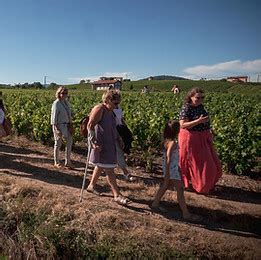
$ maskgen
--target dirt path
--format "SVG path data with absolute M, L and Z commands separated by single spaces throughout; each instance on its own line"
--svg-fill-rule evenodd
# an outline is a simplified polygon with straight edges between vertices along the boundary
M 94 214 L 96 222 L 101 218 L 118 215 L 115 222 L 124 223 L 124 227 L 128 226 L 128 232 L 133 235 L 143 231 L 143 237 L 147 237 L 151 234 L 161 236 L 167 243 L 176 248 L 181 252 L 194 252 L 194 255 L 221 258 L 225 257 L 257 259 L 261 257 L 260 242 L 261 229 L 260 180 L 253 180 L 247 177 L 234 176 L 225 174 L 219 182 L 215 193 L 209 196 L 199 195 L 192 192 L 186 192 L 186 200 L 191 211 L 202 216 L 204 220 L 200 223 L 195 224 L 183 222 L 176 200 L 176 192 L 168 191 L 164 198 L 163 205 L 168 209 L 168 213 L 160 214 L 152 212 L 149 206 L 161 179 L 159 174 L 147 174 L 142 169 L 130 168 L 130 172 L 137 177 L 136 183 L 126 183 L 117 169 L 118 182 L 123 194 L 129 197 L 133 202 L 127 207 L 121 207 L 113 202 L 111 192 L 103 175 L 99 181 L 98 189 L 102 192 L 102 196 L 96 196 L 85 191 L 82 204 L 78 202 L 85 164 L 85 156 L 77 153 L 73 153 L 73 161 L 76 166 L 75 170 L 53 168 L 52 148 L 37 143 L 31 142 L 22 137 L 16 138 L 1 140 L 0 145 L 0 185 L 1 199 L 5 200 L 21 189 L 35 189 L 43 201 L 48 199 L 49 203 L 53 203 L 54 208 L 73 211 L 78 221 L 84 222 L 87 212 Z M 87 176 L 90 177 L 91 170 Z

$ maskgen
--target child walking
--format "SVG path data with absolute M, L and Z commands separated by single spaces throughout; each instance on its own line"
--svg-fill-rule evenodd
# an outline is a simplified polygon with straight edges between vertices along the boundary
M 163 169 L 164 179 L 163 183 L 156 194 L 155 198 L 151 206 L 152 209 L 161 211 L 162 212 L 166 212 L 166 209 L 160 206 L 160 201 L 163 196 L 168 188 L 172 188 L 174 186 L 177 192 L 177 199 L 182 212 L 183 218 L 188 221 L 199 221 L 201 217 L 194 215 L 189 212 L 185 202 L 184 192 L 184 188 L 179 169 L 179 149 L 177 140 L 180 129 L 179 121 L 171 120 L 166 124 L 163 135 L 164 140 L 163 141 Z

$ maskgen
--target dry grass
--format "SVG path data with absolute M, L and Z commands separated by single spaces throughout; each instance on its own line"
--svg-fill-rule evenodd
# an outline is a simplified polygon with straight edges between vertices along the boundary
M 52 162 L 52 149 L 48 150 L 45 155 L 40 155 L 43 147 L 20 140 L 19 144 L 27 154 L 16 154 L 18 149 L 7 143 L 8 148 L 14 155 L 5 156 L 5 161 L 0 161 L 0 192 L 0 258 L 4 256 L 9 259 L 83 259 L 88 257 L 95 258 L 177 258 L 254 259 L 260 258 L 261 254 L 259 247 L 261 233 L 259 228 L 261 212 L 258 181 L 236 176 L 226 175 L 218 182 L 223 191 L 213 196 L 204 196 L 189 192 L 184 193 L 190 210 L 194 213 L 200 214 L 204 220 L 200 224 L 187 223 L 181 220 L 181 213 L 177 203 L 176 191 L 168 191 L 163 198 L 162 204 L 170 211 L 166 214 L 160 214 L 152 212 L 149 206 L 160 184 L 160 176 L 155 174 L 153 178 L 141 168 L 130 168 L 131 172 L 139 179 L 133 183 L 124 182 L 118 174 L 118 183 L 123 194 L 131 199 L 132 203 L 127 207 L 120 206 L 115 203 L 105 177 L 101 177 L 98 183 L 98 188 L 103 193 L 100 197 L 84 192 L 83 203 L 78 203 L 83 172 L 64 169 L 58 170 L 54 169 L 50 163 L 43 164 L 43 158 L 36 159 L 35 152 L 40 156 L 46 156 Z M 85 159 L 81 155 L 73 154 L 74 161 L 84 164 Z M 15 162 L 19 157 L 20 163 Z

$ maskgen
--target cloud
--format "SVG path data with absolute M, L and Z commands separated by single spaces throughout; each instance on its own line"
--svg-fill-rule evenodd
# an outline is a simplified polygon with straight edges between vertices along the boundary
M 194 79 L 198 79 L 203 77 L 210 78 L 218 78 L 230 76 L 242 75 L 252 75 L 256 74 L 261 73 L 261 58 L 256 60 L 242 62 L 241 60 L 236 60 L 219 63 L 212 65 L 200 65 L 184 69 L 183 71 L 186 75 L 183 76 L 189 78 Z
M 130 72 L 106 72 L 102 74 L 97 76 L 88 76 L 76 77 L 72 77 L 68 78 L 68 81 L 72 83 L 78 83 L 82 80 L 86 80 L 95 81 L 99 79 L 101 77 L 116 77 L 131 78 L 133 81 L 135 77 L 134 73 Z

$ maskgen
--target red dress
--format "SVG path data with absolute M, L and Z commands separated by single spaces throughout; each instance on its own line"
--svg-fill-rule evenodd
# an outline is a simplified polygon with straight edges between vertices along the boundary
M 204 124 L 200 124 L 190 129 L 181 129 L 179 135 L 180 157 L 179 163 L 181 171 L 182 177 L 185 187 L 189 187 L 189 182 L 192 186 L 198 193 L 209 193 L 210 190 L 213 189 L 222 174 L 221 168 L 221 164 L 217 154 L 214 148 L 212 135 L 210 131 L 210 126 L 208 122 Z M 190 121 L 197 119 L 201 115 L 207 116 L 207 113 L 202 105 L 195 107 L 186 104 L 182 109 L 180 115 L 180 120 L 186 119 Z

